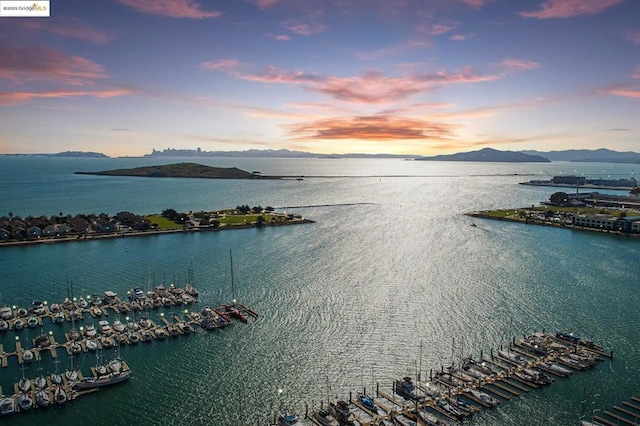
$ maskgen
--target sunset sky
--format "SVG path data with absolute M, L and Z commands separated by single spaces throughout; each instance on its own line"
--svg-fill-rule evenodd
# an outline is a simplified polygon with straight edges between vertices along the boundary
M 50 18 L 0 18 L 0 153 L 50 153 L 73 150 L 102 152 L 111 156 L 140 155 L 169 147 L 210 151 L 283 148 L 321 153 L 384 153 L 433 155 L 477 150 L 486 147 L 514 151 L 532 149 L 544 151 L 578 148 L 640 151 L 640 0 L 104 0 L 98 1 L 52 0 Z

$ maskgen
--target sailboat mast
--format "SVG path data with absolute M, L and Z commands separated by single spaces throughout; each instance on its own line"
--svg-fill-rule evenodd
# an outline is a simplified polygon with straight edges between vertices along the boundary
M 232 252 L 230 248 L 230 260 L 231 274 L 231 278 L 232 294 L 233 302 L 235 305 L 236 301 L 235 289 L 234 278 L 233 267 Z

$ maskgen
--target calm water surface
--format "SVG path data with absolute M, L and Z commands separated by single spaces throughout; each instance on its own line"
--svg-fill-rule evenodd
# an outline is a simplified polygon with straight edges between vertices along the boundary
M 445 163 L 371 159 L 353 160 L 303 159 L 197 159 L 204 164 L 287 175 L 328 176 L 297 181 L 232 181 L 82 176 L 73 172 L 187 161 L 192 159 L 69 159 L 0 157 L 0 214 L 22 215 L 131 212 L 145 214 L 173 208 L 179 211 L 214 210 L 244 204 L 280 207 L 316 221 L 310 225 L 183 235 L 172 235 L 0 249 L 2 303 L 27 305 L 32 299 L 62 300 L 71 282 L 76 295 L 114 291 L 123 297 L 131 287 L 184 281 L 191 265 L 203 301 L 195 308 L 231 301 L 229 250 L 233 250 L 237 298 L 260 313 L 259 319 L 211 333 L 200 333 L 168 341 L 121 348 L 121 354 L 135 372 L 128 383 L 84 397 L 61 409 L 43 409 L 1 420 L 6 424 L 35 424 L 53 421 L 71 424 L 253 425 L 271 420 L 281 401 L 301 413 L 329 395 L 343 397 L 375 382 L 389 392 L 395 376 L 414 375 L 421 364 L 423 374 L 463 355 L 485 353 L 515 337 L 544 329 L 569 331 L 595 339 L 616 352 L 616 359 L 501 405 L 499 409 L 476 416 L 471 425 L 574 425 L 582 412 L 607 408 L 638 393 L 640 378 L 640 338 L 637 332 L 640 240 L 482 220 L 473 228 L 465 212 L 481 209 L 528 206 L 550 198 L 554 188 L 521 186 L 517 182 L 559 173 L 637 175 L 640 167 L 606 164 L 517 164 Z M 15 359 L 0 372 L 0 384 L 6 390 L 23 375 Z M 57 368 L 46 355 L 40 367 L 36 362 L 24 371 L 29 377 Z M 91 354 L 73 360 L 87 372 L 97 359 Z M 16 332 L 0 334 L 5 350 L 13 350 Z M 44 323 L 60 340 L 70 324 L 60 326 Z M 22 343 L 34 338 L 35 330 L 18 332 Z M 61 370 L 71 361 L 60 351 Z M 590 404 L 580 403 L 587 394 Z

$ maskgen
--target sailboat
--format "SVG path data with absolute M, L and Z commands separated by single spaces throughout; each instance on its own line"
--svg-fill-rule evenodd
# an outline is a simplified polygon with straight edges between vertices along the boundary
M 230 249 L 230 261 L 231 275 L 232 297 L 233 297 L 232 302 L 234 304 L 228 305 L 223 305 L 224 309 L 224 313 L 228 314 L 233 317 L 240 320 L 245 323 L 249 322 L 247 318 L 236 306 L 236 301 L 235 286 L 233 266 L 232 253 Z

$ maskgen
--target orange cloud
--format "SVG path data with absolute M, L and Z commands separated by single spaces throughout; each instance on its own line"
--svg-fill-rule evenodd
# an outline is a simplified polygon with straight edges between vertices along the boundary
M 369 71 L 355 77 L 330 77 L 309 74 L 299 71 L 288 73 L 271 66 L 265 74 L 242 76 L 247 80 L 268 83 L 293 84 L 299 85 L 306 90 L 327 95 L 335 99 L 354 103 L 369 104 L 378 104 L 398 101 L 420 93 L 424 93 L 432 91 L 439 86 L 447 84 L 475 83 L 495 80 L 502 77 L 495 75 L 477 75 L 470 66 L 460 71 L 450 73 L 442 71 L 431 74 L 425 73 L 402 77 L 388 77 L 377 71 Z
M 528 18 L 546 19 L 553 18 L 566 18 L 576 16 L 597 14 L 624 1 L 625 0 L 546 0 L 541 9 L 537 11 L 524 11 L 519 14 L 522 16 Z
M 539 63 L 531 61 L 522 60 L 518 59 L 509 58 L 502 61 L 501 65 L 509 69 L 520 70 L 530 70 L 540 68 L 541 66 Z
M 214 18 L 221 16 L 221 12 L 217 11 L 207 11 L 201 10 L 201 6 L 193 0 L 155 0 L 151 1 L 147 0 L 119 0 L 117 1 L 136 10 L 141 13 L 154 15 L 167 16 L 175 18 L 189 18 L 193 19 Z
M 210 70 L 230 69 L 235 68 L 241 65 L 241 63 L 235 59 L 223 59 L 218 61 L 211 61 L 205 62 L 199 65 L 200 68 Z
M 62 98 L 83 97 L 108 98 L 131 95 L 137 92 L 135 90 L 127 88 L 115 88 L 115 89 L 96 91 L 63 90 L 40 92 L 19 92 L 7 93 L 0 92 L 0 105 L 14 105 L 24 103 L 34 99 L 49 99 Z
M 39 47 L 30 47 L 26 46 L 16 47 L 0 46 L 0 79 L 8 79 L 15 83 L 33 80 L 53 81 L 76 85 L 92 84 L 91 80 L 107 77 L 102 66 L 95 63 L 88 59 L 76 56 L 72 56 L 60 51 Z
M 27 20 L 22 23 L 22 27 L 34 31 L 44 31 L 66 38 L 72 38 L 86 41 L 93 44 L 102 45 L 111 41 L 113 36 L 105 32 L 91 27 L 86 23 L 78 18 L 64 17 L 57 17 L 56 20 Z
M 404 140 L 445 140 L 453 137 L 453 129 L 457 126 L 441 123 L 433 123 L 416 119 L 376 115 L 374 116 L 359 116 L 344 118 L 332 118 L 319 120 L 312 122 L 285 126 L 288 130 L 291 137 L 298 140 L 340 140 L 347 139 L 381 141 Z

